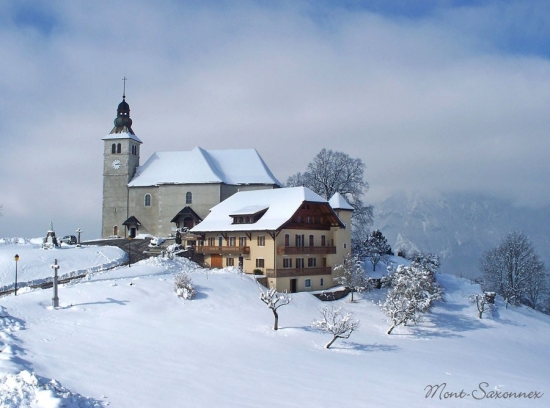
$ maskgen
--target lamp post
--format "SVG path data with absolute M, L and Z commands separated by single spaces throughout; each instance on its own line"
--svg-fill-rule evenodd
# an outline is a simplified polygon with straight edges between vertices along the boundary
M 53 284 L 53 292 L 52 305 L 54 308 L 59 307 L 58 286 L 58 270 L 60 267 L 57 262 L 56 258 L 53 266 L 52 264 L 51 267 L 54 271 Z
M 17 293 L 17 285 L 18 265 L 19 256 L 17 253 L 14 257 L 15 263 L 15 284 L 14 294 L 16 297 Z
M 131 244 L 132 237 L 130 234 L 128 237 L 128 247 L 129 263 L 129 267 L 131 267 L 131 247 L 130 242 Z
M 81 235 L 82 231 L 81 228 L 78 228 L 76 231 L 76 232 L 78 235 L 77 242 L 77 246 L 80 247 L 81 245 Z

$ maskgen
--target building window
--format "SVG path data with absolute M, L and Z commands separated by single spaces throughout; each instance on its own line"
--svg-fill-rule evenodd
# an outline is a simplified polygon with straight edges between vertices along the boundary
M 344 250 L 345 249 L 347 248 L 347 244 L 345 242 L 343 245 Z
M 320 286 L 323 287 L 324 285 L 324 278 L 320 278 Z
M 324 246 L 322 247 L 326 246 L 326 237 L 327 236 L 323 235 L 321 237 L 321 246 Z
M 256 268 L 264 268 L 264 259 L 258 258 L 256 260 Z
M 265 246 L 265 236 L 258 236 L 257 239 L 257 245 L 260 246 Z
M 236 241 L 235 237 L 229 237 L 229 246 L 233 246 L 232 247 L 236 246 Z
M 186 195 L 186 204 L 192 204 L 192 194 L 191 192 L 187 192 Z
M 305 283 L 304 284 L 305 288 L 310 288 L 311 286 L 311 279 L 305 279 Z
M 218 246 L 221 246 L 219 247 L 223 246 L 223 237 L 219 236 L 221 237 L 218 237 Z
M 284 258 L 283 261 L 283 267 L 286 268 L 292 268 L 292 258 Z
M 113 143 L 111 147 L 111 153 L 114 154 L 116 153 L 116 144 Z
M 315 246 L 314 241 L 314 235 L 309 235 L 309 246 L 311 247 Z
M 303 247 L 304 245 L 304 235 L 302 234 L 296 234 L 296 247 Z
M 118 143 L 117 146 L 117 153 L 121 153 L 121 143 Z
M 226 266 L 234 266 L 234 258 L 227 258 L 226 261 Z
M 316 258 L 308 258 L 308 267 L 316 267 Z
M 215 246 L 215 239 L 214 237 L 210 237 L 209 240 L 209 246 Z
M 304 259 L 302 258 L 297 258 L 296 261 L 296 268 L 300 269 L 304 268 Z
M 151 206 L 151 196 L 150 194 L 146 194 L 144 197 L 144 206 L 148 207 Z
M 284 241 L 284 243 L 285 247 L 291 246 L 290 245 L 290 238 L 289 234 L 285 234 Z
M 239 237 L 239 246 L 244 247 L 246 246 L 246 237 Z

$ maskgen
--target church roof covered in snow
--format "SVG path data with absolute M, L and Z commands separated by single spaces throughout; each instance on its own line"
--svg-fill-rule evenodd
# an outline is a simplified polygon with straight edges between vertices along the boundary
M 304 202 L 326 204 L 328 214 L 332 219 L 333 225 L 342 225 L 341 222 L 328 204 L 327 200 L 305 187 L 291 187 L 278 189 L 267 189 L 238 192 L 212 208 L 210 213 L 201 223 L 190 230 L 195 233 L 214 231 L 273 231 L 278 229 L 291 219 Z M 233 216 L 238 215 L 259 213 L 263 214 L 256 221 L 251 223 L 235 224 Z
M 166 184 L 223 183 L 231 185 L 264 184 L 281 186 L 280 182 L 274 176 L 258 152 L 254 149 L 206 150 L 196 146 L 192 151 L 156 152 L 141 166 L 136 169 L 136 174 L 129 184 L 130 187 L 141 186 L 150 186 Z

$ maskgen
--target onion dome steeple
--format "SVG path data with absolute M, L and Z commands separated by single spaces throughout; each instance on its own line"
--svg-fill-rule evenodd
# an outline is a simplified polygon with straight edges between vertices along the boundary
M 130 116 L 130 109 L 129 105 L 125 100 L 125 84 L 126 78 L 123 78 L 124 82 L 123 101 L 118 105 L 117 112 L 117 116 L 114 122 L 114 127 L 110 133 L 110 134 L 121 133 L 128 133 L 134 135 L 134 133 L 131 127 L 132 123 Z

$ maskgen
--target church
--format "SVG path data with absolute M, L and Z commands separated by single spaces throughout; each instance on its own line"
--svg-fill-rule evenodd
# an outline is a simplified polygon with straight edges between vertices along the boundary
M 207 150 L 197 146 L 191 151 L 156 152 L 144 163 L 140 165 L 140 148 L 143 143 L 133 131 L 129 105 L 125 100 L 125 91 L 121 102 L 118 106 L 113 129 L 104 139 L 104 148 L 102 224 L 102 238 L 134 236 L 141 234 L 150 234 L 154 236 L 173 236 L 178 229 L 186 228 L 190 229 L 201 222 L 213 207 L 239 191 L 244 191 L 279 188 L 283 185 L 277 180 L 256 149 Z

